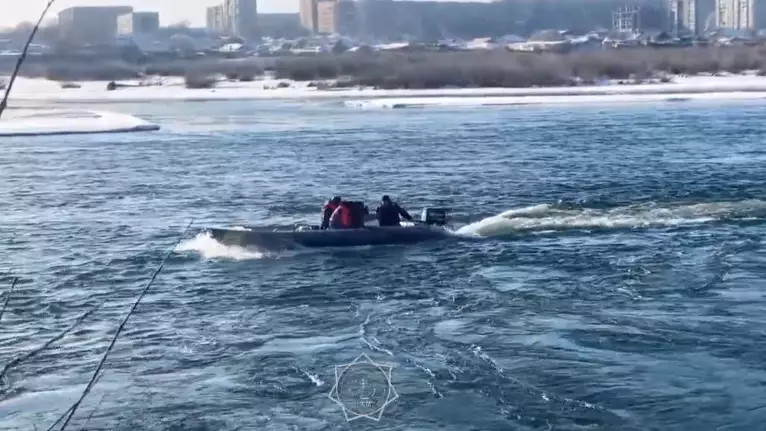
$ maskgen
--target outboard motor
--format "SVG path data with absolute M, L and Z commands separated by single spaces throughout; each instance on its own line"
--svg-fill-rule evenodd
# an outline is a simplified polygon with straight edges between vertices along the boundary
M 447 215 L 448 209 L 442 208 L 424 208 L 421 215 L 421 221 L 426 225 L 442 226 L 446 225 L 447 221 Z

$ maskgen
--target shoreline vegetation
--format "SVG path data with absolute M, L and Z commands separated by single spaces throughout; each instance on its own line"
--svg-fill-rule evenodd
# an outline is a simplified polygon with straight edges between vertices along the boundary
M 77 81 L 110 81 L 111 91 L 123 86 L 114 83 L 124 80 L 138 80 L 153 77 L 184 77 L 186 87 L 192 89 L 214 88 L 221 80 L 248 82 L 267 76 L 280 80 L 308 82 L 319 89 L 362 87 L 380 89 L 508 88 L 559 87 L 593 85 L 604 80 L 629 80 L 633 83 L 648 82 L 670 82 L 671 76 L 745 72 L 754 71 L 761 76 L 766 75 L 766 47 L 741 47 L 636 48 L 566 53 L 532 53 L 497 51 L 426 53 L 404 53 L 398 52 L 326 54 L 298 57 L 264 58 L 254 57 L 245 59 L 213 60 L 204 59 L 164 61 L 141 66 L 120 62 L 76 62 L 48 64 L 27 64 L 22 71 L 22 76 L 47 79 L 62 82 L 62 87 L 75 86 Z

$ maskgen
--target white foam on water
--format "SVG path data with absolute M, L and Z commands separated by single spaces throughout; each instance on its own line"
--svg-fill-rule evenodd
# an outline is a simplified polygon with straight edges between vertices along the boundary
M 633 205 L 605 210 L 593 209 L 559 209 L 555 205 L 545 204 L 513 209 L 462 227 L 455 232 L 457 235 L 487 237 L 509 235 L 517 232 L 607 228 L 615 229 L 653 227 L 669 227 L 685 225 L 691 225 L 736 218 L 743 219 L 766 217 L 766 201 L 758 200 L 744 200 L 746 201 L 675 205 L 645 204 Z
M 149 131 L 159 130 L 159 126 L 128 114 L 87 110 L 39 108 L 10 108 L 0 122 L 0 137 L 56 135 L 106 133 L 119 133 Z
M 311 381 L 315 386 L 320 387 L 326 384 L 325 383 L 325 382 L 320 379 L 318 375 L 310 373 L 310 372 L 303 370 L 304 375 L 306 375 Z
M 209 232 L 203 232 L 190 239 L 182 241 L 175 249 L 176 252 L 186 252 L 191 251 L 199 253 L 206 259 L 211 259 L 220 258 L 236 260 L 243 260 L 260 259 L 266 257 L 265 253 L 256 250 L 235 246 L 229 246 L 221 244 L 212 237 Z
M 294 338 L 286 336 L 273 338 L 264 343 L 256 352 L 260 355 L 279 353 L 298 354 L 313 354 L 324 351 L 330 351 L 337 350 L 357 339 L 356 334 L 341 334 L 339 335 L 316 336 L 314 337 Z

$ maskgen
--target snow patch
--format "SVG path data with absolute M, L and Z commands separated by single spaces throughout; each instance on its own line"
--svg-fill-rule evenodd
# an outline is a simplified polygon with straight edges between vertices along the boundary
M 182 78 L 162 78 L 162 85 L 142 85 L 138 82 L 121 82 L 133 86 L 110 91 L 106 90 L 107 82 L 82 82 L 80 88 L 61 89 L 61 83 L 40 79 L 18 78 L 11 100 L 17 101 L 46 101 L 66 103 L 87 103 L 165 101 L 175 100 L 181 101 L 285 99 L 331 99 L 463 97 L 485 98 L 508 97 L 524 98 L 526 103 L 532 103 L 531 96 L 543 97 L 537 103 L 550 99 L 554 103 L 564 97 L 578 97 L 593 96 L 610 96 L 627 98 L 628 95 L 645 96 L 657 101 L 657 95 L 678 95 L 716 93 L 766 93 L 766 77 L 751 75 L 721 76 L 674 77 L 670 83 L 632 84 L 619 85 L 614 82 L 606 82 L 602 85 L 569 87 L 513 88 L 455 88 L 416 90 L 401 89 L 395 90 L 385 90 L 365 88 L 319 89 L 307 82 L 267 79 L 250 82 L 221 82 L 213 89 L 186 89 Z M 760 96 L 742 96 L 752 98 Z
M 159 126 L 127 114 L 86 110 L 37 108 L 9 108 L 0 121 L 0 137 L 56 135 L 135 132 L 159 130 Z

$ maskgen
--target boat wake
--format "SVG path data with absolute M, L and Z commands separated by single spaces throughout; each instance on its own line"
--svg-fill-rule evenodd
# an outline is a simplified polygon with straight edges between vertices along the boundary
M 234 260 L 238 261 L 271 258 L 279 258 L 287 256 L 294 256 L 305 253 L 312 253 L 318 250 L 314 248 L 297 247 L 289 250 L 280 250 L 282 251 L 260 249 L 254 246 L 243 247 L 223 244 L 214 239 L 209 231 L 204 231 L 199 233 L 193 238 L 182 241 L 174 250 L 176 253 L 195 252 L 205 259 L 213 259 Z M 374 246 L 366 245 L 361 246 L 341 247 L 324 247 L 323 250 L 337 251 L 341 250 L 346 251 L 352 250 L 361 251 L 370 249 Z M 229 230 L 251 230 L 243 227 L 230 227 Z M 282 228 L 287 228 L 290 226 L 282 226 Z
M 666 228 L 697 225 L 714 222 L 766 220 L 766 200 L 745 200 L 743 201 L 688 204 L 646 203 L 603 209 L 576 207 L 562 203 L 556 204 L 541 204 L 508 210 L 504 212 L 464 226 L 452 231 L 453 236 L 468 238 L 487 238 L 517 235 L 560 232 L 652 228 Z M 201 232 L 194 237 L 181 242 L 176 248 L 176 252 L 197 252 L 205 259 L 251 260 L 267 258 L 275 254 L 258 249 L 224 245 L 215 240 L 209 232 Z M 249 230 L 243 227 L 230 227 L 231 230 Z
M 176 247 L 175 252 L 179 253 L 186 252 L 196 252 L 206 259 L 220 259 L 241 260 L 262 259 L 268 255 L 264 252 L 248 248 L 224 245 L 213 239 L 209 232 L 201 232 L 194 237 L 183 241 Z
M 551 232 L 569 230 L 622 229 L 661 227 L 673 227 L 725 221 L 766 219 L 766 201 L 758 200 L 744 200 L 746 201 L 688 204 L 668 204 L 646 203 L 606 209 L 568 208 L 564 205 L 544 204 L 509 210 L 467 225 L 455 231 L 455 235 L 479 237 L 496 237 L 527 232 Z

